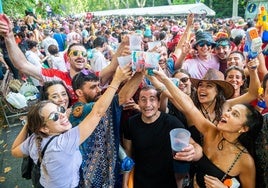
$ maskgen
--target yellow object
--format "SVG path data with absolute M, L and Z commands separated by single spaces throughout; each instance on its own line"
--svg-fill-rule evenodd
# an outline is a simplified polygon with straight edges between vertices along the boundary
M 268 28 L 268 22 L 267 18 L 268 20 L 268 15 L 266 10 L 264 6 L 260 6 L 259 14 L 258 15 L 258 19 L 256 25 L 256 27 L 263 27 L 264 30 L 267 30 Z
M 261 87 L 259 88 L 258 89 L 258 94 L 261 95 L 263 94 L 263 88 Z

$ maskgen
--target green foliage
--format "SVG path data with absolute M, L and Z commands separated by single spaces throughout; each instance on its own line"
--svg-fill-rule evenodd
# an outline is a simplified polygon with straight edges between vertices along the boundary
M 175 5 L 184 4 L 191 4 L 195 3 L 195 0 L 173 0 L 173 4 Z
M 42 17 L 46 17 L 45 7 L 47 3 L 52 7 L 54 13 L 65 16 L 66 15 L 75 14 L 85 12 L 89 12 L 105 10 L 122 8 L 126 8 L 128 4 L 129 8 L 138 8 L 136 0 L 38 0 L 36 4 L 36 0 L 2 0 L 4 14 L 5 13 L 10 16 L 17 17 L 24 17 L 26 9 L 31 7 L 37 15 L 41 15 Z M 232 0 L 200 0 L 208 6 L 211 5 L 211 7 L 216 13 L 216 17 L 220 17 L 223 18 L 232 16 Z M 184 4 L 195 3 L 195 0 L 147 0 L 145 6 L 147 7 L 168 5 L 169 2 L 171 2 L 175 5 L 176 4 Z M 239 5 L 238 16 L 244 17 L 245 7 L 248 0 L 239 0 Z
M 3 3 L 2 4 L 4 13 L 10 16 L 12 15 L 12 17 L 21 17 L 25 15 L 25 10 L 29 8 L 35 7 L 35 0 L 29 0 L 25 1 L 17 0 L 5 0 L 1 2 Z

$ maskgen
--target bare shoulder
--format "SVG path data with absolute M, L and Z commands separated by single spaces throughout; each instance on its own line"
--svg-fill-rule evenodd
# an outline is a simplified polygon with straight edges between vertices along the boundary
M 249 173 L 254 171 L 255 173 L 255 163 L 253 158 L 248 152 L 244 152 L 241 156 L 240 165 L 242 172 L 246 172 Z

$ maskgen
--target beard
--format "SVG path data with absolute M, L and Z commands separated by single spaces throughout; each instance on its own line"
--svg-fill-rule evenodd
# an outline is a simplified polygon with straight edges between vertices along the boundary
M 93 97 L 91 96 L 85 95 L 86 102 L 88 103 L 92 102 L 96 102 L 101 96 L 101 93 L 98 93 L 97 95 Z

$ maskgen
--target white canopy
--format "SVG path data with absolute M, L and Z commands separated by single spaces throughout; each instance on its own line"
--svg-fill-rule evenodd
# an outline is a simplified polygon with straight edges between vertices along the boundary
M 188 13 L 201 14 L 205 14 L 208 16 L 215 16 L 215 11 L 214 11 L 204 4 L 202 3 L 198 3 L 194 4 L 174 5 L 163 6 L 149 7 L 141 8 L 137 8 L 121 9 L 113 10 L 101 11 L 93 12 L 94 16 L 110 16 L 114 15 L 123 16 L 140 16 L 138 15 L 145 16 L 182 16 L 190 14 Z

